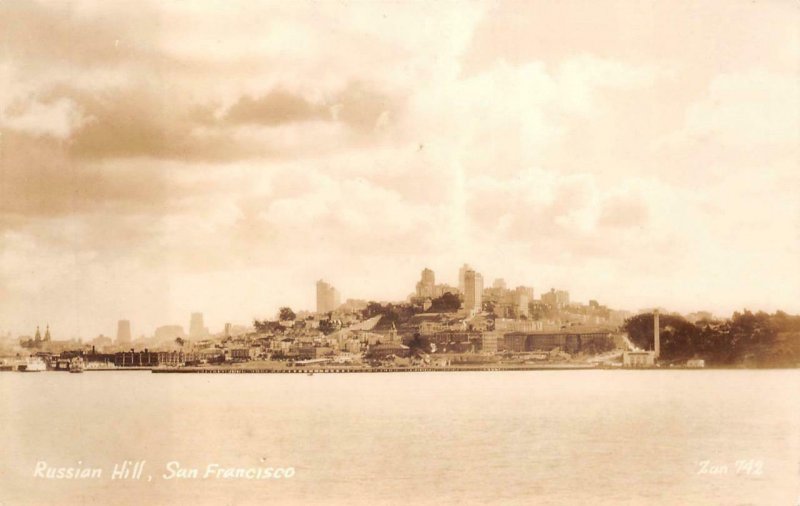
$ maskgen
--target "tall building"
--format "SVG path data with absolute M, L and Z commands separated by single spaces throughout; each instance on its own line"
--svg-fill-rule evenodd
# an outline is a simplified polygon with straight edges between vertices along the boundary
M 458 288 L 460 293 L 465 294 L 465 276 L 467 271 L 472 269 L 468 264 L 464 264 L 459 270 L 459 283 Z
M 483 279 L 482 275 L 471 269 L 467 269 L 464 274 L 464 308 L 470 313 L 475 313 L 480 312 L 482 304 L 483 284 Z
M 323 280 L 319 280 L 316 284 L 316 301 L 317 313 L 328 313 L 337 309 L 340 305 L 340 294 L 333 286 Z
M 495 289 L 502 290 L 506 290 L 507 286 L 505 280 L 502 278 L 498 278 L 494 280 L 492 287 Z
M 208 337 L 208 331 L 204 324 L 203 313 L 192 313 L 190 318 L 189 333 L 189 338 L 196 339 L 202 339 Z
M 131 342 L 131 328 L 129 320 L 119 320 L 116 338 L 116 344 L 126 344 Z
M 418 297 L 433 298 L 436 296 L 435 273 L 430 269 L 426 268 L 422 271 L 420 280 L 416 286 L 416 294 Z
M 527 296 L 529 300 L 529 301 L 533 301 L 534 297 L 534 289 L 533 287 L 523 286 L 519 286 L 515 288 L 515 291 L 522 293 L 524 292 Z
M 555 309 L 560 309 L 565 307 L 569 305 L 569 292 L 562 290 L 556 290 L 551 288 L 550 292 L 542 294 L 541 299 L 543 303 L 547 304 L 550 308 Z
M 512 298 L 516 317 L 526 316 L 527 317 L 529 313 L 529 303 L 532 298 L 532 287 L 530 290 L 522 285 L 515 288 Z

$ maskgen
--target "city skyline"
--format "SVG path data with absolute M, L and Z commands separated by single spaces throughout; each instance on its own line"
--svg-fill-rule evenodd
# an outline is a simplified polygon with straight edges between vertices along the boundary
M 347 298 L 403 300 L 426 265 L 441 275 L 438 280 L 456 286 L 453 269 L 466 260 L 489 282 L 497 276 L 544 290 L 565 287 L 576 300 L 598 299 L 617 308 L 665 307 L 682 312 L 708 310 L 723 316 L 744 308 L 800 312 L 799 118 L 797 6 L 791 2 L 752 3 L 717 0 L 698 4 L 650 3 L 425 3 L 304 3 L 201 2 L 183 5 L 159 2 L 0 3 L 0 17 L 5 23 L 0 74 L 0 292 L 0 330 L 27 334 L 46 321 L 62 336 L 113 335 L 121 318 L 145 330 L 184 321 L 190 312 L 202 311 L 210 328 L 272 316 L 278 307 L 314 308 L 313 283 L 323 276 Z
M 322 279 L 315 281 L 315 302 L 305 307 L 280 304 L 272 311 L 238 321 L 246 326 L 259 318 L 277 321 L 280 307 L 289 307 L 299 312 L 323 314 L 339 309 L 351 300 L 355 301 L 406 304 L 412 299 L 421 297 L 431 299 L 439 297 L 447 291 L 460 294 L 464 310 L 467 315 L 478 313 L 487 293 L 498 290 L 504 291 L 514 299 L 516 306 L 539 301 L 554 308 L 564 308 L 571 304 L 591 306 L 598 303 L 599 296 L 583 299 L 571 297 L 568 287 L 537 288 L 528 284 L 518 284 L 517 280 L 512 280 L 512 285 L 518 285 L 510 289 L 504 277 L 485 278 L 481 272 L 465 262 L 454 276 L 455 282 L 436 283 L 436 271 L 424 266 L 419 275 L 421 279 L 406 296 L 394 299 L 385 297 L 363 298 L 356 294 L 342 298 L 338 288 Z M 115 344 L 129 344 L 134 340 L 152 338 L 171 340 L 176 337 L 198 340 L 227 333 L 233 324 L 224 314 L 218 320 L 224 323 L 217 325 L 205 326 L 205 312 L 191 311 L 186 319 L 188 324 L 158 322 L 152 327 L 146 327 L 133 339 L 130 320 L 117 320 Z M 613 307 L 609 309 L 631 314 L 644 313 L 654 310 L 664 310 L 663 306 L 633 308 Z M 56 340 L 64 341 L 77 339 L 90 340 L 95 337 L 108 338 L 105 332 L 85 335 L 58 336 Z M 731 315 L 715 313 L 702 308 L 680 311 L 670 308 L 675 314 L 707 313 L 719 318 L 725 318 Z M 18 337 L 29 338 L 27 330 L 16 332 Z M 0 329 L 0 334 L 9 333 L 13 337 L 14 331 L 7 329 Z M 50 324 L 46 323 L 48 340 L 50 335 Z M 487 283 L 484 279 L 493 279 L 492 284 Z M 424 296 L 419 293 L 423 286 Z M 40 327 L 37 323 L 37 336 Z

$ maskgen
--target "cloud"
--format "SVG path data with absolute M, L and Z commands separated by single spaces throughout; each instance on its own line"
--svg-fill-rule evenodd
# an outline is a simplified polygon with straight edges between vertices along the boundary
M 0 127 L 37 136 L 44 135 L 63 140 L 69 137 L 73 131 L 83 124 L 84 118 L 76 104 L 68 99 L 61 99 L 48 103 L 44 103 L 36 101 L 31 101 L 25 104 L 20 101 L 0 111 Z
M 232 123 L 251 123 L 269 125 L 276 125 L 301 121 L 322 120 L 331 117 L 331 113 L 322 105 L 315 104 L 302 97 L 283 90 L 276 89 L 261 97 L 253 98 L 246 96 L 242 97 L 225 113 L 225 119 Z
M 747 73 L 722 74 L 715 77 L 708 86 L 707 97 L 691 105 L 686 112 L 685 136 L 690 139 L 704 138 L 731 148 L 745 150 L 760 146 L 789 144 L 796 147 L 800 134 L 800 90 L 797 84 L 797 75 L 783 75 L 755 71 Z
M 619 227 L 623 228 L 634 227 L 640 227 L 646 224 L 649 216 L 648 208 L 644 200 L 638 197 L 622 196 L 613 196 L 606 199 L 603 203 L 601 213 L 598 220 L 598 225 L 602 227 Z
M 117 18 L 114 11 L 92 12 L 76 3 L 68 5 L 49 4 L 26 0 L 0 3 L 0 16 L 4 21 L 4 42 L 17 58 L 24 59 L 34 65 L 69 62 L 81 65 L 115 65 L 120 63 L 120 57 L 130 53 L 130 44 L 134 42 L 140 45 L 134 50 L 139 51 L 143 44 L 153 41 L 158 29 L 152 22 L 152 12 L 145 4 L 127 11 L 124 19 Z
M 751 269 L 753 297 L 798 300 L 791 254 L 797 252 L 797 155 L 796 27 L 784 6 L 759 3 L 730 7 L 721 2 L 698 7 L 603 5 L 492 6 L 438 3 L 136 3 L 80 1 L 51 6 L 22 0 L 0 3 L 0 16 L 9 25 L 0 57 L 0 232 L 3 242 L 0 286 L 7 297 L 25 301 L 50 288 L 34 309 L 3 305 L 4 326 L 29 325 L 38 314 L 55 313 L 71 326 L 79 313 L 93 330 L 110 332 L 92 308 L 99 307 L 111 322 L 130 306 L 140 307 L 141 328 L 184 318 L 187 311 L 215 307 L 224 321 L 268 313 L 281 304 L 313 306 L 313 280 L 329 275 L 348 295 L 381 298 L 404 297 L 424 264 L 436 267 L 445 281 L 466 260 L 492 275 L 572 289 L 577 300 L 589 295 L 615 306 L 713 300 L 725 308 L 742 288 L 731 273 Z
M 243 157 L 264 153 L 269 148 L 260 146 L 243 146 L 230 136 L 213 128 L 205 129 L 193 122 L 187 106 L 171 93 L 157 93 L 151 89 L 139 89 L 125 88 L 90 94 L 79 92 L 71 92 L 78 100 L 87 118 L 83 126 L 76 131 L 69 141 L 70 153 L 79 158 L 93 159 L 141 157 L 192 160 L 214 160 Z
M 385 93 L 379 91 L 362 82 L 351 82 L 341 90 L 318 101 L 310 100 L 301 95 L 280 88 L 274 89 L 266 94 L 256 98 L 244 95 L 226 111 L 224 121 L 234 124 L 253 124 L 273 126 L 299 122 L 320 121 L 342 122 L 357 131 L 370 132 L 377 128 L 387 126 L 392 114 L 397 115 L 401 105 L 399 101 Z

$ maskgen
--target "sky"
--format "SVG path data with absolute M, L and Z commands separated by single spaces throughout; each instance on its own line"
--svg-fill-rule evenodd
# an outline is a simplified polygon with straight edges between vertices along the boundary
M 503 277 L 510 286 L 533 286 L 537 295 L 553 287 L 569 290 L 574 301 L 594 299 L 615 308 L 635 310 L 655 305 L 681 312 L 708 310 L 722 316 L 743 308 L 800 312 L 800 74 L 800 3 L 788 0 L 657 1 L 381 2 L 319 1 L 276 2 L 32 1 L 4 0 L 0 10 L 0 331 L 32 335 L 36 325 L 50 325 L 55 339 L 114 335 L 117 319 L 130 319 L 134 335 L 150 335 L 159 324 L 188 324 L 190 312 L 202 311 L 210 329 L 274 316 L 279 306 L 314 309 L 316 279 L 325 278 L 348 299 L 402 300 L 412 291 L 423 267 L 433 268 L 439 281 L 457 285 L 458 267 L 469 262 L 487 281 Z

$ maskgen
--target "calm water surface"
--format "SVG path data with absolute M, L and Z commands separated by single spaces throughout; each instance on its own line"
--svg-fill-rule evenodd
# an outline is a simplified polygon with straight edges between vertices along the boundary
M 646 504 L 795 505 L 800 497 L 800 371 L 706 371 L 543 371 L 529 372 L 277 375 L 156 375 L 149 372 L 0 373 L 0 504 L 324 504 Z M 210 462 L 226 467 L 294 467 L 295 477 L 283 480 L 164 480 L 163 475 L 170 460 L 203 471 Z M 47 480 L 32 476 L 38 460 L 57 466 L 102 467 L 104 476 L 97 480 Z M 142 481 L 109 480 L 115 462 L 146 460 Z M 718 473 L 701 474 L 703 460 Z M 750 469 L 737 470 L 736 461 L 752 462 Z

